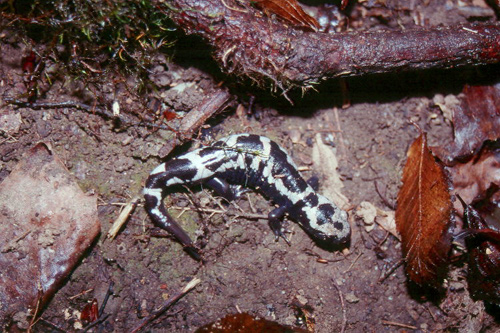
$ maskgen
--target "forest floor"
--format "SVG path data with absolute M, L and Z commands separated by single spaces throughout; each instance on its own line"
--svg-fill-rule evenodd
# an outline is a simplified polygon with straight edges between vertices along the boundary
M 292 106 L 281 96 L 253 86 L 232 84 L 231 92 L 238 102 L 207 122 L 195 141 L 205 143 L 232 133 L 253 133 L 267 136 L 286 148 L 298 166 L 305 167 L 304 178 L 319 177 L 319 193 L 328 187 L 327 179 L 313 162 L 312 151 L 319 134 L 338 159 L 343 194 L 349 199 L 349 217 L 353 232 L 350 247 L 342 252 L 330 252 L 320 248 L 293 222 L 288 223 L 290 246 L 282 240 L 276 242 L 266 220 L 249 220 L 244 213 L 268 214 L 273 204 L 253 191 L 233 204 L 222 205 L 212 192 L 197 187 L 190 192 L 172 194 L 166 199 L 172 213 L 193 238 L 204 244 L 205 264 L 199 264 L 183 251 L 180 245 L 154 228 L 143 207 L 139 205 L 115 240 L 106 239 L 106 234 L 124 204 L 140 194 L 148 175 L 161 161 L 159 151 L 174 136 L 171 131 L 135 126 L 117 130 L 112 120 L 71 108 L 45 109 L 17 108 L 0 101 L 0 112 L 20 114 L 20 126 L 13 134 L 0 133 L 1 182 L 30 148 L 40 141 L 49 143 L 85 191 L 98 195 L 98 211 L 103 233 L 47 306 L 34 331 L 47 331 L 53 325 L 70 332 L 81 327 L 79 312 L 94 297 L 101 303 L 110 283 L 114 281 L 114 293 L 104 309 L 109 316 L 100 326 L 105 331 L 125 331 L 136 327 L 139 322 L 195 276 L 202 282 L 154 322 L 150 328 L 172 332 L 190 332 L 229 313 L 245 312 L 284 324 L 298 326 L 296 303 L 306 304 L 316 332 L 429 331 L 491 332 L 500 330 L 500 326 L 482 302 L 470 300 L 465 281 L 465 266 L 452 267 L 446 282 L 446 293 L 436 301 L 421 299 L 417 291 L 409 289 L 402 265 L 390 274 L 389 269 L 402 260 L 400 241 L 376 224 L 369 227 L 355 212 L 363 201 L 386 211 L 394 209 L 408 147 L 419 134 L 415 124 L 428 133 L 430 145 L 444 146 L 453 140 L 453 125 L 440 108 L 446 96 L 451 100 L 460 94 L 464 84 L 489 79 L 499 73 L 497 66 L 448 70 L 389 74 L 328 81 L 303 96 L 298 92 L 291 92 Z M 200 105 L 204 97 L 226 80 L 209 58 L 192 54 L 191 50 L 204 48 L 203 42 L 193 37 L 184 37 L 176 43 L 177 53 L 172 59 L 156 54 L 149 73 L 158 87 L 150 101 L 159 101 L 181 116 Z M 415 27 L 417 12 L 427 26 L 463 23 L 472 18 L 463 8 L 488 8 L 480 1 L 389 1 L 378 14 L 364 16 L 365 29 Z M 86 84 L 72 80 L 52 82 L 38 101 L 52 102 L 75 101 L 92 105 L 96 94 L 119 103 L 123 113 L 143 108 L 126 88 L 136 79 L 110 77 L 108 82 L 91 90 Z M 25 92 L 20 61 L 30 49 L 18 39 L 4 34 L 0 39 L 0 96 L 20 96 Z M 374 11 L 359 3 L 353 13 Z M 180 119 L 172 119 L 169 124 L 175 129 Z M 347 92 L 342 93 L 341 85 L 348 85 Z

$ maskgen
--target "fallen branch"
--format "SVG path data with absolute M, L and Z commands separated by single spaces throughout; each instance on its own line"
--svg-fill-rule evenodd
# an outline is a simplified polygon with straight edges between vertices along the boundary
M 224 110 L 231 102 L 231 95 L 226 89 L 219 89 L 207 96 L 206 96 L 198 107 L 190 112 L 182 119 L 179 130 L 183 135 L 184 139 L 190 139 L 196 131 L 200 129 L 207 119 L 213 115 Z
M 228 72 L 241 76 L 246 76 L 261 83 L 266 77 L 270 79 L 285 92 L 293 86 L 308 88 L 326 78 L 398 71 L 440 68 L 496 63 L 500 61 L 500 24 L 470 24 L 462 26 L 446 27 L 401 31 L 367 32 L 351 32 L 331 34 L 304 31 L 285 26 L 282 22 L 264 15 L 251 6 L 242 7 L 242 1 L 230 0 L 171 0 L 165 1 L 155 0 L 159 8 L 167 8 L 165 12 L 187 33 L 201 35 L 214 49 L 214 54 L 221 67 Z

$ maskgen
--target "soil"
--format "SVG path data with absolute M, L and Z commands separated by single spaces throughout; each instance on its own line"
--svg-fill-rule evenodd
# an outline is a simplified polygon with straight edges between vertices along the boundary
M 202 282 L 149 326 L 156 331 L 190 332 L 229 313 L 246 312 L 287 325 L 300 326 L 296 313 L 297 301 L 310 307 L 309 317 L 317 332 L 433 331 L 492 332 L 500 329 L 500 324 L 483 302 L 471 300 L 466 287 L 465 266 L 458 264 L 452 267 L 442 296 L 431 300 L 409 286 L 401 265 L 390 274 L 390 269 L 402 260 L 400 242 L 377 224 L 371 231 L 354 212 L 361 202 L 367 201 L 384 210 L 394 209 L 407 149 L 418 134 L 415 124 L 427 132 L 431 145 L 445 145 L 453 139 L 452 125 L 436 102 L 441 96 L 458 95 L 465 83 L 498 77 L 498 67 L 390 74 L 327 82 L 302 97 L 298 91 L 290 96 L 296 103 L 293 107 L 280 95 L 242 83 L 229 83 L 238 103 L 211 119 L 193 143 L 208 142 L 228 134 L 245 132 L 266 135 L 286 148 L 298 165 L 309 167 L 302 173 L 306 179 L 320 174 L 312 165 L 312 144 L 317 133 L 322 133 L 323 139 L 336 152 L 344 188 L 340 189 L 350 202 L 350 216 L 353 232 L 350 248 L 333 253 L 320 248 L 293 222 L 288 223 L 290 246 L 282 240 L 276 242 L 266 220 L 252 220 L 243 216 L 247 213 L 268 214 L 273 204 L 253 192 L 228 205 L 206 189 L 198 188 L 171 194 L 167 199 L 168 206 L 180 208 L 170 210 L 184 228 L 202 246 L 206 262 L 201 264 L 193 260 L 178 243 L 153 226 L 140 204 L 114 241 L 107 239 L 106 234 L 124 204 L 139 194 L 150 171 L 161 162 L 159 150 L 175 137 L 172 132 L 137 126 L 120 128 L 111 120 L 72 108 L 33 110 L 0 104 L 2 114 L 20 115 L 18 128 L 0 133 L 1 181 L 5 178 L 27 150 L 40 141 L 49 142 L 85 191 L 92 191 L 99 196 L 99 217 L 102 224 L 102 234 L 43 312 L 34 331 L 62 330 L 73 331 L 82 327 L 79 317 L 83 307 L 94 298 L 101 304 L 110 282 L 114 282 L 113 292 L 104 311 L 108 316 L 98 330 L 119 332 L 131 330 L 195 276 Z M 154 96 L 145 96 L 146 100 L 158 100 L 181 117 L 198 106 L 206 95 L 220 84 L 221 76 L 208 58 L 180 58 L 192 48 L 203 48 L 203 42 L 187 37 L 178 43 L 179 55 L 170 60 L 158 54 L 150 76 L 158 88 Z M 96 94 L 108 102 L 117 101 L 123 113 L 132 115 L 144 108 L 125 87 L 134 84 L 136 77 L 117 84 L 111 77 L 106 84 L 90 89 L 76 79 L 58 80 L 50 85 L 41 79 L 39 101 L 61 102 L 70 100 L 92 105 Z M 414 11 L 397 11 L 397 17 L 387 18 L 386 13 L 361 17 L 361 8 L 351 10 L 366 30 L 395 26 L 414 27 L 419 12 L 428 26 L 466 22 L 470 17 L 463 14 L 466 6 L 478 6 L 476 2 L 437 1 L 430 3 L 412 0 Z M 16 38 L 3 36 L 0 42 L 0 96 L 18 96 L 25 93 L 20 62 L 29 50 Z M 386 1 L 387 9 L 403 8 L 402 2 Z M 349 86 L 347 94 L 340 94 L 342 84 Z M 205 208 L 215 209 L 223 213 L 204 213 Z M 173 128 L 178 127 L 179 118 L 168 123 Z M 319 193 L 326 186 L 319 176 Z M 342 105 L 347 95 L 351 105 Z

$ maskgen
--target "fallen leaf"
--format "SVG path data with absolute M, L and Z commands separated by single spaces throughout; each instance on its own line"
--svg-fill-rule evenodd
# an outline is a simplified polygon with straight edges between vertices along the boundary
M 372 203 L 365 201 L 364 201 L 360 203 L 356 209 L 355 213 L 358 217 L 362 219 L 365 224 L 365 231 L 370 232 L 375 226 L 374 222 L 377 215 L 377 209 Z
M 461 102 L 456 95 L 451 94 L 444 96 L 440 94 L 436 94 L 433 99 L 434 104 L 440 108 L 443 114 L 443 117 L 448 120 L 448 121 L 453 122 L 453 118 L 454 110 L 458 107 L 460 106 Z
M 378 214 L 375 220 L 375 221 L 378 225 L 398 239 L 401 240 L 401 236 L 398 231 L 396 225 L 395 216 L 395 212 L 391 210 L 392 211 L 387 211 L 377 208 L 377 214 Z
M 350 205 L 348 198 L 340 191 L 344 186 L 340 176 L 337 170 L 338 165 L 338 161 L 335 153 L 331 146 L 324 144 L 319 133 L 315 136 L 315 143 L 312 150 L 312 157 L 314 168 L 316 171 L 320 173 L 322 181 L 322 193 L 342 209 L 347 210 Z
M 374 227 L 376 222 L 381 228 L 390 233 L 398 239 L 401 240 L 401 236 L 397 230 L 395 220 L 395 212 L 391 210 L 392 211 L 386 211 L 379 208 L 369 202 L 363 201 L 356 209 L 355 214 L 362 219 L 365 224 L 365 231 L 370 232 Z
M 500 233 L 491 229 L 477 211 L 471 205 L 466 205 L 464 212 L 464 220 L 465 224 L 468 229 L 466 240 L 469 258 L 468 265 L 468 273 L 467 277 L 469 289 L 471 296 L 474 300 L 482 300 L 498 304 L 500 304 Z
M 458 163 L 448 169 L 452 177 L 454 190 L 465 202 L 473 203 L 483 198 L 493 186 L 500 187 L 500 147 L 496 144 L 489 144 L 484 147 L 479 154 L 466 163 Z M 454 208 L 460 213 L 462 213 L 462 205 L 457 201 Z
M 403 171 L 402 186 L 397 198 L 396 221 L 398 230 L 401 234 L 403 253 L 406 260 L 406 272 L 411 281 L 419 285 L 426 285 L 438 288 L 447 270 L 448 254 L 451 247 L 451 235 L 449 231 L 453 219 L 451 198 L 449 190 L 449 180 L 441 164 L 437 162 L 428 147 L 425 135 L 422 133 L 409 148 L 407 161 Z
M 275 322 L 253 316 L 247 313 L 240 313 L 236 314 L 230 314 L 212 323 L 195 330 L 196 333 L 231 333 L 235 332 L 242 333 L 283 333 L 287 332 L 291 333 L 295 332 L 300 333 L 307 333 L 308 331 L 298 328 L 294 328 L 287 326 L 281 325 Z
M 97 320 L 99 315 L 98 314 L 98 303 L 97 299 L 93 298 L 92 302 L 86 304 L 82 310 L 80 316 L 80 320 L 85 324 L 91 323 Z
M 21 313 L 27 316 L 31 308 L 31 316 L 38 309 L 42 309 L 77 263 L 82 255 L 100 231 L 100 224 L 97 218 L 96 197 L 84 194 L 72 178 L 68 171 L 47 145 L 40 143 L 33 148 L 0 185 L 0 265 L 1 269 L 0 280 L 0 324 L 2 328 L 6 322 L 15 317 L 21 320 Z
M 166 110 L 163 113 L 164 119 L 168 122 L 173 120 L 177 118 L 178 118 L 178 114 L 172 111 Z
M 319 25 L 316 19 L 305 13 L 300 4 L 295 0 L 251 0 L 256 6 L 265 12 L 276 15 L 280 18 L 297 27 L 305 28 L 312 31 L 317 32 L 319 28 Z
M 479 151 L 486 140 L 497 140 L 500 136 L 500 82 L 499 84 L 488 86 L 465 86 L 460 97 L 461 103 L 453 107 L 454 141 L 450 148 L 445 148 L 448 161 L 465 159 L 473 155 Z

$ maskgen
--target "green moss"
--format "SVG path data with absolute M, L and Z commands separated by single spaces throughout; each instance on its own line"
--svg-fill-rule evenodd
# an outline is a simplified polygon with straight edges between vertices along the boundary
M 173 34 L 174 28 L 166 12 L 158 8 L 149 1 L 128 0 L 120 1 L 76 0 L 51 1 L 30 0 L 4 2 L 0 4 L 0 10 L 3 14 L 0 18 L 0 32 L 7 28 L 17 30 L 15 35 L 20 36 L 22 40 L 34 42 L 36 53 L 43 58 L 49 58 L 59 64 L 62 70 L 70 74 L 70 79 L 83 80 L 100 80 L 109 79 L 109 71 L 114 70 L 112 65 L 116 65 L 124 74 L 135 74 L 143 81 L 147 80 L 147 69 L 151 62 L 153 51 L 158 50 L 168 54 L 168 50 L 172 45 L 176 38 Z M 145 86 L 146 81 L 134 87 L 139 90 Z M 45 46 L 37 50 L 37 45 Z

